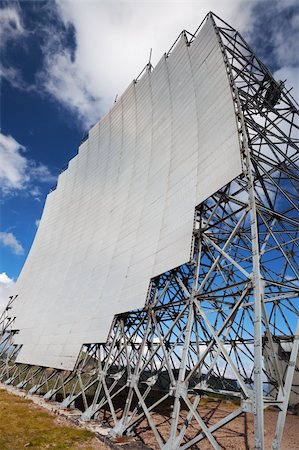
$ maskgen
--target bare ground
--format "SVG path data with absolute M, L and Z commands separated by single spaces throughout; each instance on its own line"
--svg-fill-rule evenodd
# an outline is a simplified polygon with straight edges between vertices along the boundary
M 3 418 L 7 419 L 7 411 L 0 406 L 0 450 L 15 450 L 26 448 L 26 443 L 29 448 L 37 448 L 66 449 L 75 450 L 79 449 L 86 450 L 106 450 L 110 447 L 99 440 L 92 431 L 96 432 L 104 436 L 112 425 L 112 419 L 109 411 L 103 411 L 100 418 L 105 427 L 95 421 L 83 424 L 79 420 L 79 411 L 62 411 L 54 402 L 46 402 L 38 396 L 30 396 L 35 403 L 23 399 L 24 405 L 23 415 L 30 415 L 27 411 L 34 411 L 39 414 L 45 413 L 45 408 L 55 426 L 64 434 L 66 429 L 71 429 L 81 432 L 89 433 L 81 439 L 77 438 L 70 446 L 58 446 L 57 442 L 47 446 L 32 446 L 29 439 L 20 446 L 3 446 L 2 438 L 5 428 Z M 252 414 L 244 414 L 213 434 L 221 447 L 228 450 L 250 450 L 254 448 L 254 427 Z M 149 429 L 147 421 L 143 420 L 135 429 L 135 438 L 120 437 L 114 441 L 114 448 L 122 448 L 127 450 L 144 448 L 158 450 L 158 446 L 151 429 Z M 206 399 L 199 409 L 200 414 L 209 427 L 238 407 L 232 402 L 215 399 Z M 288 414 L 285 427 L 281 450 L 299 450 L 299 416 L 294 414 Z M 158 430 L 162 437 L 166 438 L 169 432 L 170 424 L 171 408 L 166 406 L 164 410 L 155 411 L 153 419 Z M 277 418 L 277 411 L 268 409 L 265 413 L 265 450 L 271 449 Z M 187 428 L 187 440 L 191 439 L 198 435 L 200 431 L 199 425 L 193 420 Z M 206 438 L 192 447 L 193 449 L 208 450 L 213 448 Z M 7 387 L 11 393 L 28 398 L 29 396 L 15 389 Z M 183 411 L 180 420 L 181 426 L 186 418 L 186 412 Z M 10 394 L 0 389 L 0 403 L 5 393 L 6 396 Z M 10 401 L 11 405 L 16 404 L 11 395 Z M 11 419 L 12 425 L 16 420 L 15 414 Z M 75 425 L 76 421 L 81 426 Z M 121 413 L 121 407 L 118 412 Z
M 254 431 L 253 414 L 243 414 L 213 434 L 221 448 L 228 450 L 254 450 Z M 209 427 L 232 412 L 239 407 L 232 402 L 214 399 L 207 399 L 199 409 L 200 415 Z M 287 415 L 281 450 L 299 450 L 299 416 L 291 413 Z M 275 409 L 267 409 L 265 412 L 265 449 L 270 450 L 272 445 L 278 413 Z M 136 435 L 146 447 L 155 450 L 159 449 L 155 439 L 153 433 L 149 428 L 146 419 L 139 424 L 135 430 Z M 157 412 L 152 416 L 157 429 L 162 436 L 166 438 L 169 432 L 170 426 L 171 407 L 167 410 Z M 187 429 L 187 440 L 194 438 L 200 433 L 200 427 L 194 419 L 189 425 Z M 209 450 L 213 448 L 207 439 L 203 439 L 199 444 L 193 446 L 192 449 L 205 450 Z M 112 425 L 110 414 L 106 412 L 102 416 L 101 420 L 108 425 Z M 180 420 L 180 425 L 183 425 L 187 413 L 183 411 Z

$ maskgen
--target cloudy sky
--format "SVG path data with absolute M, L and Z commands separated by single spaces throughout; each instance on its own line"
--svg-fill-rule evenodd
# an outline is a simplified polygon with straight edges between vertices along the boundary
M 49 190 L 55 183 L 59 172 L 76 153 L 82 136 L 112 105 L 116 95 L 120 95 L 146 64 L 152 47 L 153 66 L 171 46 L 182 29 L 193 32 L 210 9 L 240 31 L 260 58 L 266 63 L 277 79 L 288 79 L 287 86 L 294 87 L 292 93 L 298 100 L 299 86 L 299 0 L 247 0 L 147 1 L 81 0 L 29 1 L 0 1 L 1 100 L 0 135 L 0 206 L 1 210 L 0 231 L 0 306 L 6 301 L 9 290 L 18 276 L 29 250 L 41 216 L 45 198 Z

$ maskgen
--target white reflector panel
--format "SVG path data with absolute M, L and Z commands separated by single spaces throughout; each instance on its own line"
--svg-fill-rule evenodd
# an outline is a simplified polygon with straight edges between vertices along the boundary
M 105 342 L 114 314 L 144 306 L 150 278 L 189 261 L 195 207 L 241 173 L 241 162 L 236 122 L 229 81 L 216 35 L 209 19 L 190 46 L 181 38 L 167 58 L 163 57 L 152 72 L 147 72 L 136 84 L 132 83 L 108 114 L 90 131 L 88 140 L 80 146 L 79 153 L 69 164 L 68 169 L 60 175 L 56 190 L 48 195 L 42 218 L 32 247 L 17 284 L 18 299 L 13 308 L 19 333 L 17 343 L 24 344 L 16 362 L 67 369 L 72 370 L 83 343 Z

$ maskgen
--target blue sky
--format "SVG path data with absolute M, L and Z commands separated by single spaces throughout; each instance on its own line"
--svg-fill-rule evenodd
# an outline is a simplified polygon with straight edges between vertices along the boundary
M 74 1 L 0 1 L 1 100 L 0 167 L 1 212 L 0 227 L 0 305 L 7 297 L 8 289 L 17 278 L 26 258 L 36 231 L 47 193 L 55 183 L 59 172 L 76 153 L 83 135 L 111 106 L 116 95 L 121 93 L 147 62 L 150 48 L 153 49 L 152 64 L 156 63 L 164 52 L 168 50 L 182 29 L 194 31 L 210 9 L 240 31 L 278 79 L 288 79 L 287 85 L 294 86 L 294 96 L 298 98 L 299 69 L 298 43 L 299 39 L 299 9 L 297 0 L 235 0 L 164 1 Z

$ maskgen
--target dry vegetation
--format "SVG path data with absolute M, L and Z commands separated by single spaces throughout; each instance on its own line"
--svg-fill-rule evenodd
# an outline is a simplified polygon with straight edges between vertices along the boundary
M 106 450 L 107 447 L 95 438 L 92 432 L 73 427 L 60 417 L 58 418 L 29 401 L 13 395 L 1 389 L 0 392 L 0 450 L 38 449 L 73 450 L 79 449 L 83 450 Z

